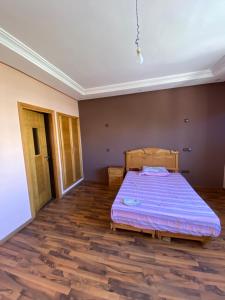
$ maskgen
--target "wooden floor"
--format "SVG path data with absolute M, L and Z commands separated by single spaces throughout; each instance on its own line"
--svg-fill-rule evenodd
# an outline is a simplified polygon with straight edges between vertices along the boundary
M 219 215 L 223 224 L 223 231 L 221 237 L 202 247 L 199 242 L 179 241 L 166 242 L 152 239 L 147 235 L 122 231 L 111 232 L 109 228 L 110 216 L 110 208 L 116 192 L 111 191 L 105 186 L 95 184 L 83 183 L 62 199 L 51 203 L 40 212 L 36 220 L 0 247 L 0 299 L 33 299 L 44 300 L 48 299 L 91 300 L 98 300 L 103 299 L 118 300 L 133 299 L 137 300 L 158 299 L 164 300 L 168 299 L 202 299 L 206 300 L 225 299 L 225 192 L 214 193 L 205 191 L 201 195 Z

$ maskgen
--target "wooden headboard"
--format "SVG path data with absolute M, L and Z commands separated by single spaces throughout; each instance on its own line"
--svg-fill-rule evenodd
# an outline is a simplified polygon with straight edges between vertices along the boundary
M 177 151 L 163 149 L 157 148 L 144 148 L 140 149 L 132 150 L 125 152 L 126 166 L 126 171 L 134 169 L 139 169 L 139 170 L 144 166 L 161 166 L 166 168 L 170 171 L 178 172 L 178 160 L 179 152 Z

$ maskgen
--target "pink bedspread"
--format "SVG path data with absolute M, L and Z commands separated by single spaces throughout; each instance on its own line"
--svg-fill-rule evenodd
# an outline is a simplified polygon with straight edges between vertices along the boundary
M 175 233 L 189 234 L 196 236 L 210 236 L 214 237 L 219 236 L 221 229 L 220 220 L 212 210 L 196 192 L 192 188 L 181 174 L 177 173 L 172 173 L 168 176 L 163 177 L 155 176 L 141 176 L 138 172 L 130 171 L 127 174 L 113 204 L 111 212 L 111 217 L 114 222 L 133 226 L 144 229 L 153 229 L 161 231 L 167 231 Z M 136 206 L 128 206 L 123 203 L 123 199 L 136 199 L 141 202 Z

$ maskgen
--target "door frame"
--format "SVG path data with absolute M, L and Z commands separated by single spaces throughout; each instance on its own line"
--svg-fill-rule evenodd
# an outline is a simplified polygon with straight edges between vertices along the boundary
M 56 198 L 60 198 L 62 196 L 61 181 L 59 162 L 59 158 L 57 138 L 55 112 L 52 110 L 37 106 L 21 102 L 17 102 L 18 106 L 19 118 L 21 134 L 22 141 L 23 151 L 25 166 L 27 182 L 29 195 L 29 199 L 31 208 L 32 217 L 35 217 L 36 214 L 34 208 L 34 201 L 35 201 L 34 197 L 32 179 L 29 169 L 29 158 L 28 154 L 25 149 L 26 139 L 25 135 L 23 115 L 22 113 L 24 109 L 30 110 L 35 112 L 44 113 L 48 115 L 49 119 L 50 140 L 50 144 L 52 152 L 52 158 L 53 170 L 55 190 Z

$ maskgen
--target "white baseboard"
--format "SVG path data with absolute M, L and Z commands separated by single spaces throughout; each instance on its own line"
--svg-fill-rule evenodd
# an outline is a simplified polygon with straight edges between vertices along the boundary
M 30 218 L 29 220 L 24 223 L 12 232 L 2 239 L 0 241 L 0 246 L 2 245 L 13 236 L 25 227 L 32 222 L 34 218 Z
M 62 195 L 65 195 L 67 193 L 73 188 L 77 185 L 84 180 L 84 177 L 83 177 L 76 182 L 70 186 L 70 187 L 63 191 Z
M 0 247 L 3 244 L 13 236 L 29 224 L 35 219 L 33 217 L 31 218 L 27 221 L 12 232 L 2 239 L 0 241 Z M 63 195 L 64 195 L 77 185 L 85 179 L 83 178 L 82 178 L 76 182 L 68 188 L 67 189 L 63 191 Z

